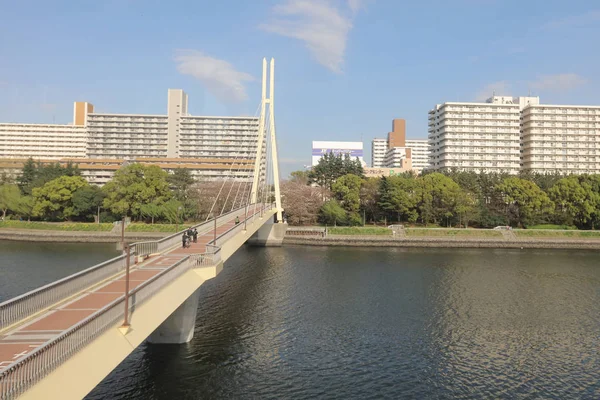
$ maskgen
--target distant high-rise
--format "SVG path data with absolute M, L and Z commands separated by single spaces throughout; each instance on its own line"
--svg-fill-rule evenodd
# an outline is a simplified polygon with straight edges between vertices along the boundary
M 387 139 L 380 139 L 376 138 L 372 140 L 371 164 L 372 167 L 377 168 L 383 167 L 383 163 L 387 149 Z
M 564 105 L 550 105 L 540 104 L 539 97 L 523 97 L 493 96 L 484 103 L 444 103 L 429 112 L 429 139 L 431 147 L 431 168 L 435 170 L 454 168 L 479 172 L 506 172 L 516 175 L 520 170 L 544 173 L 600 173 L 600 106 Z
M 403 166 L 410 165 L 412 170 L 418 173 L 428 166 L 428 145 L 427 140 L 406 139 L 406 123 L 404 119 L 394 119 L 392 122 L 392 131 L 388 133 L 387 140 L 378 138 L 373 139 L 372 144 L 372 167 L 377 168 L 402 168 Z

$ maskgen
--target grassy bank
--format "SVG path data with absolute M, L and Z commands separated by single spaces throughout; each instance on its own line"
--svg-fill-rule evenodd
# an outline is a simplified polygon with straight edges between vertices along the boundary
M 584 231 L 570 230 L 564 231 L 542 230 L 536 230 L 528 229 L 526 230 L 515 230 L 513 231 L 517 237 L 530 238 L 596 238 L 600 238 L 600 231 Z
M 392 230 L 390 229 L 378 227 L 336 227 L 332 228 L 328 228 L 328 234 L 337 235 L 360 235 L 365 236 L 369 235 L 388 236 L 392 236 Z
M 0 222 L 0 228 L 13 229 L 29 229 L 54 231 L 104 231 L 102 232 L 110 231 L 113 227 L 113 223 L 103 223 L 99 224 L 93 223 L 63 222 L 58 223 L 40 222 L 32 222 L 9 220 Z
M 481 237 L 500 237 L 503 235 L 499 231 L 479 229 L 439 229 L 417 228 L 408 228 L 406 231 L 406 237 L 474 237 L 472 238 Z
M 188 225 L 164 224 L 155 224 L 135 223 L 131 223 L 126 227 L 126 232 L 154 232 L 175 233 L 179 231 L 177 230 L 181 230 Z

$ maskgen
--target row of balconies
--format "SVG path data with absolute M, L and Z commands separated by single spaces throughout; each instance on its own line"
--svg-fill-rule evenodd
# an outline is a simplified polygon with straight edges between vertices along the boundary
M 523 110 L 523 114 L 529 114 L 533 113 L 548 114 L 573 115 L 596 115 L 600 116 L 600 108 L 588 108 L 584 107 L 572 108 L 551 108 L 540 106 L 532 106 L 534 107 L 529 107 Z

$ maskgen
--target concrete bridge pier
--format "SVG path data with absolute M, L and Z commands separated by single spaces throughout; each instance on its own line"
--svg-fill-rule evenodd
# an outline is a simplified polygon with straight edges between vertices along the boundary
M 169 316 L 147 339 L 148 342 L 154 344 L 180 344 L 189 342 L 193 338 L 200 293 L 198 288 L 194 293 Z
M 255 246 L 281 246 L 287 229 L 288 225 L 287 223 L 275 223 L 273 218 L 268 218 L 268 220 L 248 239 L 248 243 Z

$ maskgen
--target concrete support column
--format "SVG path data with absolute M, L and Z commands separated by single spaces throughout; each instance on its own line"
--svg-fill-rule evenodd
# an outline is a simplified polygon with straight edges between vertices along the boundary
M 199 288 L 193 294 L 170 315 L 148 338 L 147 341 L 154 344 L 176 344 L 187 343 L 193 338 L 199 299 Z
M 274 223 L 273 218 L 268 218 L 268 220 L 255 232 L 253 236 L 248 239 L 248 243 L 252 245 L 259 246 L 281 246 L 287 229 L 288 225 L 287 223 Z

